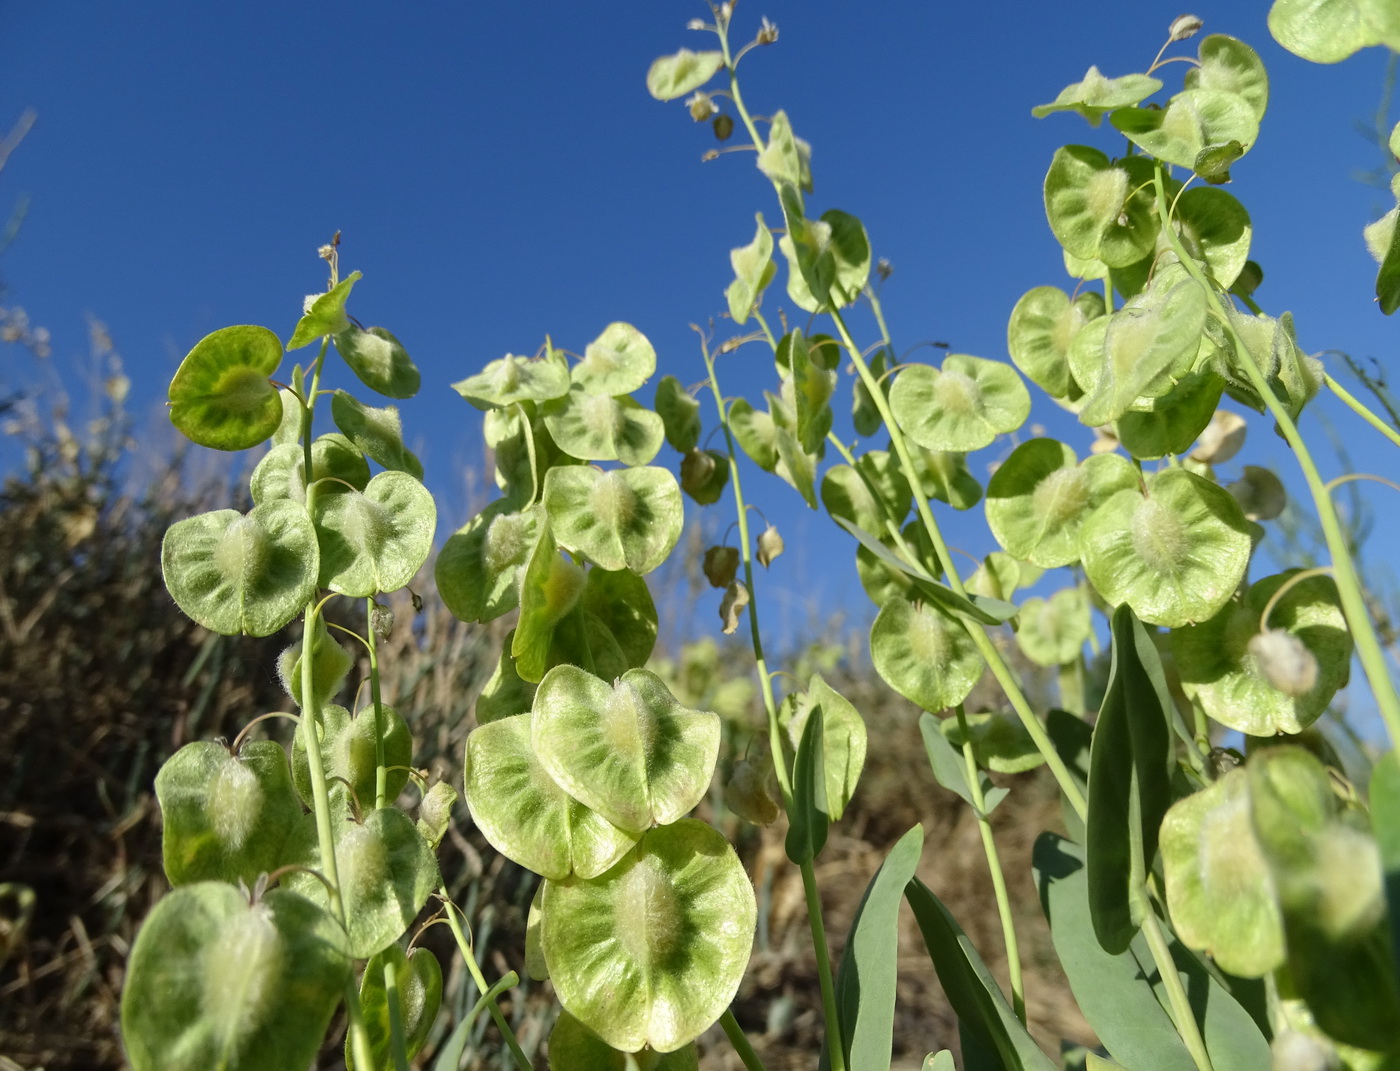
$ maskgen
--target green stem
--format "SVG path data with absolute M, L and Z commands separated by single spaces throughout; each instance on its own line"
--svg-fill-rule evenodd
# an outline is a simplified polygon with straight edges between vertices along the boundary
M 1147 898 L 1146 890 L 1139 892 L 1144 905 L 1142 926 L 1156 967 L 1168 994 L 1170 1013 L 1177 1031 L 1182 1038 L 1199 1071 L 1213 1071 L 1212 1064 L 1178 971 L 1154 910 Z
M 387 764 L 384 739 L 385 729 L 381 697 L 380 675 L 377 659 L 377 636 L 374 619 L 375 601 L 372 596 L 367 598 L 366 643 L 369 662 L 371 697 L 375 727 L 376 773 L 376 809 L 387 807 Z
M 966 769 L 966 776 L 991 877 L 1007 955 L 1009 976 L 1015 1014 L 1024 1026 L 1027 1021 L 1022 974 L 1018 943 L 1004 874 L 995 840 L 986 813 L 980 773 L 963 704 L 956 707 L 956 715 L 963 738 L 963 752 Z
M 393 1058 L 395 1071 L 410 1071 L 402 1020 L 402 1011 L 397 988 L 397 974 L 392 963 L 387 959 L 383 965 L 383 978 L 390 1029 L 390 1050 Z M 360 1062 L 357 1056 L 356 1063 Z
M 967 594 L 929 505 L 929 501 L 901 428 L 895 419 L 883 391 L 856 346 L 840 313 L 833 309 L 830 313 L 855 368 L 872 399 L 891 437 L 891 443 L 913 493 L 916 509 L 952 588 L 959 595 Z M 1033 740 L 1071 806 L 1082 819 L 1087 816 L 1087 806 L 1083 796 L 1026 697 L 1009 665 L 984 629 L 959 618 Z
M 1329 374 L 1325 374 L 1325 382 L 1329 389 L 1342 401 L 1374 428 L 1391 441 L 1395 446 L 1400 446 L 1400 433 L 1371 410 L 1342 386 L 1338 381 Z
M 446 907 L 445 916 L 473 981 L 483 998 L 487 998 L 490 992 L 473 952 L 472 946 L 462 929 L 457 917 L 458 909 L 443 885 L 438 892 Z M 520 1071 L 533 1071 L 531 1063 L 525 1055 L 494 997 L 487 999 L 488 1009 L 503 1037 Z
M 726 1035 L 747 1071 L 766 1071 L 762 1063 L 743 1030 L 735 1018 L 731 1009 L 726 1008 L 720 1019 L 720 1023 Z
M 372 1068 L 376 1066 L 357 990 L 352 976 L 346 983 L 346 993 L 345 998 L 348 1020 L 348 1030 L 354 1063 L 357 1068 Z
M 746 584 L 749 592 L 748 613 L 751 638 L 767 716 L 771 757 L 780 788 L 785 812 L 792 811 L 792 788 L 772 684 L 772 676 L 766 666 L 758 617 L 758 601 L 753 578 L 752 546 L 735 445 L 722 392 L 707 344 L 702 341 L 702 350 L 709 383 L 725 438 L 737 518 L 741 556 Z M 810 861 L 802 865 L 801 870 L 819 976 L 832 1071 L 846 1071 L 841 1029 L 835 1006 L 834 986 L 813 866 Z
M 1159 162 L 1154 175 L 1158 210 L 1164 232 L 1183 266 L 1204 289 L 1213 312 L 1229 337 L 1239 364 L 1274 419 L 1278 429 L 1292 449 L 1306 481 L 1329 549 L 1343 611 L 1378 708 L 1393 742 L 1400 743 L 1400 695 L 1396 691 L 1383 650 L 1368 611 L 1362 586 L 1355 570 L 1344 531 L 1329 492 L 1289 411 L 1279 400 L 1252 355 L 1239 336 L 1226 309 L 1198 263 L 1185 250 L 1171 221 L 1167 205 L 1162 166 Z

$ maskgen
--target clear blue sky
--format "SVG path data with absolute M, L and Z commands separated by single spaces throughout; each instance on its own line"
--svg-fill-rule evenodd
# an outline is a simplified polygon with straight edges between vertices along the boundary
M 55 333 L 55 363 L 76 369 L 86 349 L 85 313 L 105 321 L 127 362 L 138 412 L 153 408 L 183 353 L 206 332 L 231 323 L 261 323 L 288 337 L 303 295 L 325 284 L 316 246 L 343 229 L 343 268 L 364 271 L 351 311 L 398 334 L 423 370 L 423 393 L 402 408 L 449 520 L 464 520 L 461 471 L 479 465 L 479 417 L 447 385 L 506 352 L 533 353 L 545 336 L 578 351 L 610 320 L 632 321 L 657 345 L 662 370 L 692 382 L 703 372 L 689 324 L 721 312 L 730 248 L 750 240 L 755 210 L 777 218 L 770 188 L 745 153 L 699 162 L 714 138 L 679 106 L 651 100 L 642 79 L 653 57 L 712 39 L 684 29 L 703 4 L 648 0 L 584 3 L 83 3 L 10 0 L 0 10 L 0 126 L 34 106 L 40 120 L 0 177 L 0 216 L 23 193 L 33 198 L 21 235 L 0 261 L 9 299 Z M 741 0 L 735 27 L 754 28 L 764 14 L 780 26 L 781 41 L 744 61 L 745 98 L 760 114 L 784 107 L 814 149 L 815 209 L 839 207 L 863 218 L 876 252 L 896 266 L 884 299 L 898 347 L 940 338 L 962 352 L 1005 358 L 1005 321 L 1017 297 L 1036 284 L 1066 285 L 1058 247 L 1046 226 L 1039 189 L 1053 149 L 1069 140 L 1115 149 L 1115 139 L 1067 114 L 1034 121 L 1029 112 L 1095 63 L 1111 76 L 1146 68 L 1180 9 L 1178 0 L 1080 7 L 1067 4 Z M 1233 191 L 1251 211 L 1266 283 L 1257 296 L 1268 311 L 1294 310 L 1303 347 L 1390 360 L 1396 328 L 1371 302 L 1374 268 L 1359 235 L 1389 197 L 1352 179 L 1382 159 L 1353 129 L 1376 112 L 1386 56 L 1375 48 L 1337 67 L 1316 67 L 1281 51 L 1266 32 L 1263 0 L 1221 0 L 1196 7 L 1209 32 L 1234 33 L 1259 49 L 1272 77 L 1272 97 L 1258 147 L 1235 169 Z M 755 498 L 787 530 L 790 554 L 774 579 L 795 594 L 784 620 L 802 622 L 802 596 L 855 605 L 851 544 L 775 480 L 757 480 Z M 771 380 L 771 365 L 755 346 L 725 360 L 728 391 L 755 394 Z M 1245 460 L 1292 465 L 1261 417 Z M 1082 453 L 1092 436 L 1048 405 L 1037 413 Z M 971 550 L 992 549 L 978 509 L 953 537 Z M 1363 429 L 1346 434 L 1357 457 L 1392 460 Z M 4 381 L 29 373 L 25 355 L 0 348 Z M 972 457 L 979 475 L 1004 449 L 997 445 Z

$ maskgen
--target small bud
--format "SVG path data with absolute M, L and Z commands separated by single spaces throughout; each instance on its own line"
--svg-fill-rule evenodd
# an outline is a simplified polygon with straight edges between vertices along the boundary
M 748 590 L 742 582 L 733 579 L 728 586 L 722 599 L 719 611 L 723 626 L 723 633 L 727 635 L 734 633 L 737 629 L 742 610 L 748 605 L 750 598 Z
M 766 45 L 774 43 L 778 40 L 779 34 L 778 27 L 774 24 L 765 16 L 761 20 L 760 28 L 756 37 L 756 43 L 760 45 Z
M 713 588 L 725 588 L 733 581 L 737 573 L 739 561 L 739 553 L 737 548 L 725 546 L 712 546 L 705 551 L 702 567 L 703 573 Z
M 438 781 L 427 790 L 419 806 L 417 828 L 432 847 L 436 848 L 445 834 L 451 815 L 451 811 L 458 798 L 458 793 L 452 785 L 444 781 Z
M 334 249 L 331 245 L 327 244 L 318 248 L 318 255 L 321 259 L 329 260 L 336 254 Z
M 1272 687 L 1296 699 L 1310 693 L 1317 684 L 1318 668 L 1315 656 L 1295 635 L 1279 629 L 1268 629 L 1252 637 L 1248 644 L 1248 651 L 1252 655 L 1261 674 Z
M 783 539 L 777 529 L 770 524 L 759 537 L 757 543 L 757 559 L 765 569 L 769 567 L 772 561 L 782 554 L 785 548 Z
M 888 280 L 894 271 L 891 262 L 886 258 L 882 257 L 877 260 L 876 270 L 879 277 L 882 281 Z
M 423 606 L 423 600 L 421 596 L 410 589 L 411 604 L 415 613 L 421 613 Z
M 694 18 L 687 23 L 686 30 L 698 31 L 702 31 L 707 28 L 706 23 L 702 20 L 704 19 Z
M 722 22 L 727 22 L 731 19 L 736 0 L 726 0 L 720 6 L 718 14 L 719 18 Z
M 693 120 L 697 122 L 703 122 L 716 114 L 718 110 L 710 95 L 700 90 L 698 90 L 685 100 L 685 104 Z
M 732 134 L 734 127 L 734 121 L 732 117 L 726 114 L 719 114 L 714 117 L 712 124 L 713 130 L 717 139 L 721 141 L 727 140 Z
M 753 760 L 743 759 L 735 763 L 730 779 L 724 790 L 724 800 L 729 809 L 742 819 L 756 825 L 767 825 L 776 820 L 780 811 L 768 783 L 768 770 Z
M 720 157 L 720 151 L 716 149 L 711 149 L 703 153 L 701 159 L 702 162 L 712 162 Z
M 1174 19 L 1169 28 L 1169 41 L 1174 42 L 1185 40 L 1195 35 L 1203 27 L 1203 22 L 1199 17 L 1189 14 L 1184 14 Z
M 323 294 L 310 294 L 305 296 L 303 302 L 303 315 L 309 314 L 313 305 Z

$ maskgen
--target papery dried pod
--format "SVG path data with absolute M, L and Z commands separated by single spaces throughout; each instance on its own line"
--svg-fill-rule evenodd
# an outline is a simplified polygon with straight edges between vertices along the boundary
M 726 546 L 711 546 L 705 551 L 702 567 L 704 573 L 711 586 L 715 588 L 725 588 L 735 579 L 739 562 L 739 553 L 737 548 Z
M 1259 670 L 1272 687 L 1294 698 L 1308 694 L 1316 686 L 1318 675 L 1318 664 L 1315 656 L 1296 635 L 1280 629 L 1267 629 L 1252 637 L 1248 644 L 1248 650 L 1256 660 Z
M 770 784 L 771 777 L 770 766 L 748 759 L 743 759 L 735 763 L 729 780 L 724 789 L 724 800 L 727 807 L 743 820 L 756 825 L 767 825 L 775 821 L 779 813 L 779 807 L 773 796 Z
M 1169 27 L 1169 42 L 1177 42 L 1185 40 L 1195 35 L 1203 27 L 1203 20 L 1193 14 L 1184 14 L 1174 18 Z
M 1245 465 L 1241 479 L 1227 486 L 1227 490 L 1239 503 L 1246 517 L 1255 522 L 1277 519 L 1287 506 L 1287 494 L 1280 480 L 1271 470 L 1259 466 Z
M 1246 437 L 1247 425 L 1243 417 L 1231 411 L 1222 409 L 1216 412 L 1189 456 L 1194 460 L 1210 464 L 1219 464 L 1231 460 L 1243 445 Z
M 783 539 L 777 529 L 770 524 L 759 537 L 757 543 L 757 559 L 767 569 L 775 559 L 782 554 L 785 548 Z
M 734 579 L 729 584 L 722 599 L 719 611 L 721 619 L 724 623 L 723 632 L 727 635 L 734 633 L 737 629 L 742 610 L 747 606 L 750 600 L 749 591 L 743 583 Z

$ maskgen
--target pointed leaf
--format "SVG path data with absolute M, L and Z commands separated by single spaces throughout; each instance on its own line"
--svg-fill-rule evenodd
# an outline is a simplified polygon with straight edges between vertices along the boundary
M 336 349 L 362 383 L 381 394 L 394 399 L 406 399 L 416 395 L 421 384 L 421 376 L 405 349 L 395 336 L 382 327 L 371 327 L 366 330 L 353 324 L 332 336 Z
M 1098 127 L 1104 114 L 1123 106 L 1136 105 L 1162 88 L 1161 81 L 1144 74 L 1130 74 L 1115 78 L 1105 78 L 1096 66 L 1091 66 L 1082 81 L 1066 86 L 1051 104 L 1038 106 L 1032 109 L 1032 116 L 1042 118 L 1055 112 L 1070 110 L 1078 112 L 1093 126 Z
M 650 65 L 646 78 L 648 92 L 657 100 L 668 101 L 683 97 L 709 81 L 724 65 L 723 53 L 716 51 L 703 51 L 698 53 L 688 49 L 681 49 L 675 54 L 658 58 Z
M 336 334 L 348 328 L 350 323 L 345 312 L 345 305 L 354 284 L 362 277 L 360 272 L 355 271 L 335 285 L 330 291 L 317 295 L 309 296 L 305 312 L 295 327 L 293 335 L 287 346 L 288 352 L 310 344 L 323 336 Z
M 422 466 L 417 457 L 403 444 L 401 419 L 397 407 L 372 408 L 364 405 L 345 392 L 337 389 L 332 396 L 332 418 L 341 432 L 368 457 L 386 469 L 402 471 L 421 481 L 423 476 Z

